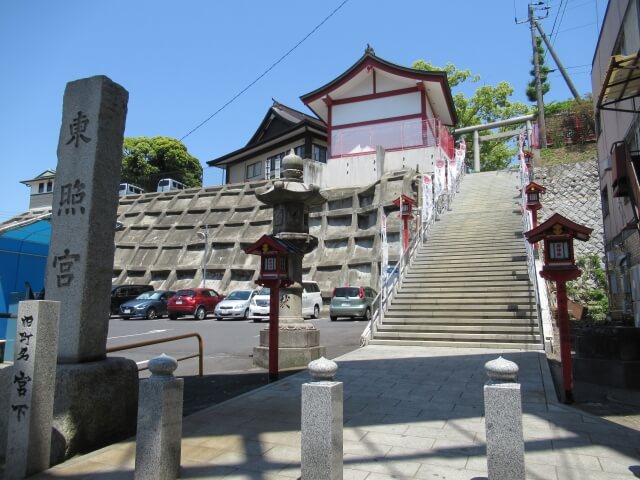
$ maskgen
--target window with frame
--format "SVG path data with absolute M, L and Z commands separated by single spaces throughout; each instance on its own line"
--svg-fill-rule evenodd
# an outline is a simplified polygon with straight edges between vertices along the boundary
M 246 166 L 246 179 L 249 180 L 257 178 L 262 177 L 263 172 L 262 171 L 262 164 L 260 161 L 253 163 Z
M 327 153 L 327 148 L 316 144 L 312 144 L 312 159 L 314 160 L 322 163 L 326 163 Z
M 605 186 L 601 193 L 602 209 L 603 218 L 607 217 L 609 215 L 610 211 L 609 207 L 608 188 L 609 187 Z
M 636 53 L 640 48 L 640 35 L 638 7 L 638 0 L 631 0 L 625 13 L 621 28 L 613 52 L 615 54 L 630 55 Z
M 48 192 L 52 192 L 53 187 L 53 183 L 50 181 L 48 181 L 47 184 L 46 191 Z
M 306 154 L 304 145 L 299 146 L 294 148 L 294 153 L 298 156 L 302 158 L 305 158 L 305 154 Z
M 284 155 L 285 154 L 281 153 L 267 158 L 265 162 L 265 179 L 280 178 L 280 173 L 281 161 Z
M 45 185 L 44 183 L 39 183 L 38 188 L 38 193 L 44 193 L 44 189 Z

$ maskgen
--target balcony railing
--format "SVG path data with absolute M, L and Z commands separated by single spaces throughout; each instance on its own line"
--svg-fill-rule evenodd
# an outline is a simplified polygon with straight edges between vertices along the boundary
M 379 145 L 388 151 L 430 147 L 441 147 L 449 158 L 453 158 L 454 152 L 454 141 L 447 128 L 443 126 L 439 119 L 434 118 L 426 120 L 416 119 L 373 124 L 357 127 L 332 130 L 331 138 L 331 149 L 330 154 L 332 158 L 374 153 Z

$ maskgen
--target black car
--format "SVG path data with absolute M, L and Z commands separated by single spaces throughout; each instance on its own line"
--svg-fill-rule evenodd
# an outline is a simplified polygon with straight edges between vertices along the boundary
M 154 287 L 151 285 L 128 284 L 126 285 L 112 285 L 110 309 L 111 315 L 118 315 L 120 312 L 120 305 L 135 298 L 142 293 L 149 291 L 153 291 Z
M 123 303 L 120 307 L 120 314 L 122 318 L 127 319 L 137 317 L 142 317 L 150 320 L 167 315 L 167 303 L 168 299 L 175 295 L 175 291 L 158 290 L 141 293 L 138 297 Z

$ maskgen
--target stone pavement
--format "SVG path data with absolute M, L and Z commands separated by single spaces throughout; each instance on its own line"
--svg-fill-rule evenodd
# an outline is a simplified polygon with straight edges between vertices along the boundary
M 344 382 L 344 479 L 406 479 L 473 480 L 486 479 L 485 432 L 483 405 L 484 363 L 501 355 L 520 366 L 519 380 L 522 385 L 527 479 L 561 480 L 570 479 L 592 480 L 640 478 L 640 432 L 612 423 L 571 407 L 557 403 L 545 356 L 542 352 L 417 347 L 367 346 L 335 359 L 339 366 L 337 380 Z M 269 479 L 297 479 L 300 475 L 300 384 L 309 381 L 308 373 L 302 372 L 184 418 L 180 478 Z M 70 460 L 32 478 L 113 479 L 133 479 L 135 443 L 130 440 Z

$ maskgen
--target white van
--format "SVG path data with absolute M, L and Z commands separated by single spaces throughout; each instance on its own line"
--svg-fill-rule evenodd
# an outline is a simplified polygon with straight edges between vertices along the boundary
M 119 190 L 118 195 L 120 196 L 124 196 L 134 194 L 140 194 L 144 193 L 144 189 L 141 188 L 132 184 L 126 183 L 120 183 L 119 186 Z
M 307 281 L 303 280 L 302 284 L 304 288 L 302 294 L 302 316 L 317 319 L 320 315 L 323 303 L 319 286 L 316 281 Z M 257 291 L 256 295 L 251 300 L 249 307 L 249 316 L 255 322 L 260 322 L 263 318 L 268 320 L 270 309 L 270 288 L 264 287 Z
M 160 192 L 174 190 L 181 190 L 186 188 L 186 185 L 176 180 L 169 178 L 159 180 L 157 188 L 157 192 Z

